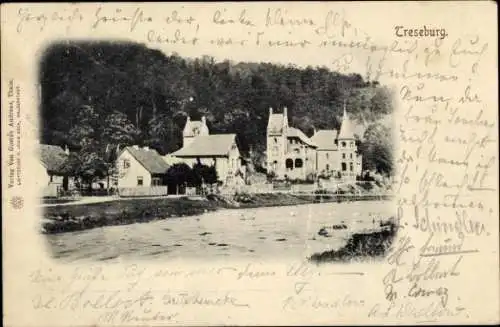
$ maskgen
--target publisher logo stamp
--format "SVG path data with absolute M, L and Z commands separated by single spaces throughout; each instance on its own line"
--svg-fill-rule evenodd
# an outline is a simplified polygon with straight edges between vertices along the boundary
M 22 208 L 24 204 L 24 200 L 23 197 L 19 196 L 13 196 L 10 201 L 12 208 L 18 210 Z

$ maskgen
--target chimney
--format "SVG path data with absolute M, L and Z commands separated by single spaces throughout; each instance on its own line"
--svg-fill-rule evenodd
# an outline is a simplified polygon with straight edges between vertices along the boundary
M 201 122 L 204 124 L 206 124 L 206 117 L 204 116 L 201 117 Z
M 69 149 L 67 145 L 66 144 L 64 150 L 67 155 L 71 154 L 70 153 Z
M 273 114 L 273 110 L 271 106 L 269 109 L 269 115 L 272 115 Z
M 284 107 L 284 116 L 287 117 L 287 107 Z

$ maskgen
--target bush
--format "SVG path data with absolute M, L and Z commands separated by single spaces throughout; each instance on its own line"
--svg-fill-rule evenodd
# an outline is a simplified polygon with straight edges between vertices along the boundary
M 395 237 L 398 228 L 390 218 L 387 225 L 387 228 L 377 232 L 367 233 L 356 233 L 351 236 L 345 246 L 338 250 L 326 251 L 321 253 L 317 253 L 311 256 L 310 260 L 317 263 L 328 262 L 348 262 L 356 260 L 363 260 L 369 258 L 374 258 L 381 257 L 387 254 Z

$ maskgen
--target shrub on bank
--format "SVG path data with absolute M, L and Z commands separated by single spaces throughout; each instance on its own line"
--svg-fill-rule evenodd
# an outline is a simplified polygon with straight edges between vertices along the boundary
M 397 226 L 392 217 L 384 223 L 384 227 L 379 231 L 368 233 L 354 233 L 349 239 L 346 245 L 338 250 L 325 251 L 325 252 L 313 254 L 310 258 L 310 260 L 317 263 L 332 262 L 340 262 L 361 261 L 365 259 L 382 257 L 388 253 L 396 234 L 397 230 Z

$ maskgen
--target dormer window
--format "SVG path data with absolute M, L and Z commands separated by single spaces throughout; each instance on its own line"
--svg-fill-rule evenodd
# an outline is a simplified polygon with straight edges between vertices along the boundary
M 346 142 L 343 142 L 341 143 L 342 147 L 346 147 Z

